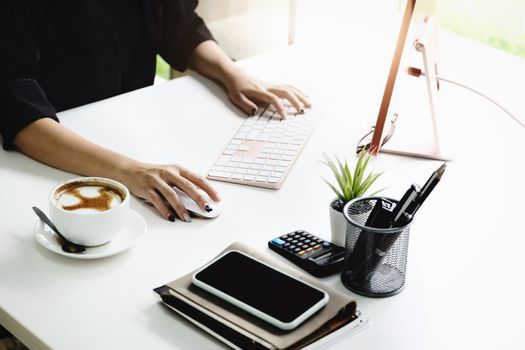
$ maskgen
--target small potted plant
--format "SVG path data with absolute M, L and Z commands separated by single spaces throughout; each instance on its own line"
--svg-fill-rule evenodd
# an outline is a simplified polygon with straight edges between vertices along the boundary
M 356 198 L 364 196 L 365 194 L 382 173 L 375 173 L 372 171 L 365 175 L 368 164 L 371 157 L 367 150 L 364 149 L 359 153 L 353 174 L 346 159 L 343 164 L 338 157 L 334 155 L 335 161 L 325 154 L 323 155 L 324 159 L 323 163 L 329 167 L 333 174 L 336 180 L 335 184 L 323 179 L 337 196 L 330 204 L 330 218 L 332 237 L 332 242 L 338 245 L 345 246 L 346 222 L 343 213 L 343 209 L 346 203 Z M 372 196 L 381 191 L 381 189 L 369 195 Z

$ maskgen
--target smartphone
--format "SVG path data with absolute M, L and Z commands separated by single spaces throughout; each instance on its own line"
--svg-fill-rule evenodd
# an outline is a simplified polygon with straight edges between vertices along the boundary
M 277 270 L 270 266 L 239 251 L 233 250 L 225 253 L 214 260 L 195 273 L 192 278 L 193 284 L 207 291 L 249 313 L 283 330 L 291 330 L 295 328 L 325 306 L 329 299 L 328 294 L 322 290 Z

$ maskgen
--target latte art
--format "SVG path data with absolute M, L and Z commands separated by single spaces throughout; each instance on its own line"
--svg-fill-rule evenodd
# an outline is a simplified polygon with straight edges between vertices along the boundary
M 118 189 L 106 184 L 95 182 L 73 182 L 63 186 L 56 191 L 55 196 L 58 206 L 67 211 L 83 212 L 106 211 L 119 206 L 123 200 L 124 194 Z

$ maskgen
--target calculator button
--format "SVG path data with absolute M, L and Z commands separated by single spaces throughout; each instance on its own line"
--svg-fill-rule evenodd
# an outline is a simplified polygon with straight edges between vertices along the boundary
M 306 239 L 303 237 L 299 237 L 298 239 L 299 241 L 303 241 Z
M 322 246 L 326 248 L 329 247 L 330 247 L 330 243 L 326 241 L 325 240 L 322 244 Z
M 301 249 L 300 248 L 296 248 L 292 251 L 295 253 L 297 253 L 301 251 Z
M 290 246 L 290 243 L 287 243 L 283 244 L 283 247 L 286 248 Z
M 315 238 L 313 234 L 308 234 L 306 237 L 310 239 Z
M 308 253 L 314 250 L 312 249 L 314 248 L 310 247 L 306 249 L 307 254 Z
M 296 231 L 295 232 L 295 233 L 300 234 L 304 233 L 304 231 L 302 230 L 298 230 Z
M 320 244 L 323 244 L 324 240 L 320 239 L 317 239 L 316 242 Z
M 294 238 L 297 239 L 301 237 L 300 235 L 295 235 Z
M 306 244 L 311 242 L 311 240 L 307 239 L 305 240 L 304 241 L 305 245 Z
M 298 252 L 297 255 L 302 256 L 306 253 L 304 250 L 302 250 Z
M 295 245 L 291 245 L 286 249 L 291 250 L 295 250 L 297 247 Z
M 310 242 L 309 245 L 311 247 L 315 246 L 318 244 L 315 242 Z
M 286 235 L 284 235 L 280 237 L 281 239 L 285 240 L 290 236 Z
M 285 241 L 284 241 L 279 238 L 276 238 L 272 240 L 273 243 L 279 246 L 283 246 L 281 245 L 285 244 Z
M 293 240 L 289 243 L 294 244 L 296 244 L 300 241 L 296 240 Z
M 285 242 L 289 242 L 293 241 L 293 237 L 289 237 L 283 240 L 287 241 Z
M 313 249 L 320 249 L 321 247 L 322 246 L 318 244 L 314 246 Z

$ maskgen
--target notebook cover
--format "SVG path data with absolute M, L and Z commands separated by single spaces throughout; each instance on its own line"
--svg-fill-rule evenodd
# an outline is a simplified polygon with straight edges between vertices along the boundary
M 209 328 L 215 329 L 230 341 L 239 341 L 243 344 L 235 345 L 244 348 L 249 344 L 258 343 L 261 347 L 248 347 L 253 348 L 273 348 L 277 349 L 300 348 L 304 347 L 327 335 L 357 319 L 356 304 L 355 300 L 351 297 L 338 292 L 316 281 L 305 275 L 271 259 L 240 243 L 236 242 L 227 247 L 220 255 L 227 251 L 236 250 L 243 252 L 284 272 L 326 291 L 329 295 L 329 303 L 317 313 L 292 331 L 284 331 L 277 328 L 195 286 L 191 282 L 192 272 L 166 285 L 168 290 L 163 289 L 163 293 L 159 293 L 163 286 L 156 290 L 166 304 L 182 312 L 190 318 L 198 318 Z M 196 305 L 200 311 L 196 312 L 194 307 L 189 304 Z M 226 325 L 225 329 L 220 325 Z

